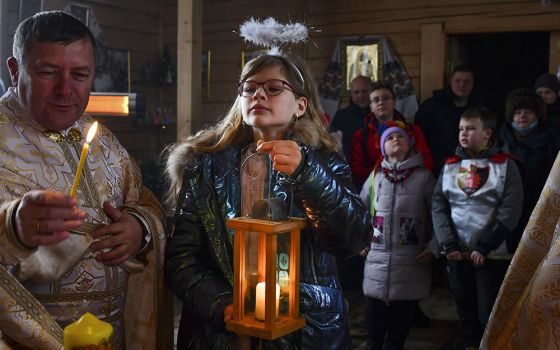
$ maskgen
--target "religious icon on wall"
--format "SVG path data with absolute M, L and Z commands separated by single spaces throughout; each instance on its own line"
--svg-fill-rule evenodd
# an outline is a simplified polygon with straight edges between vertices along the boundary
M 342 94 L 349 94 L 351 81 L 358 76 L 364 76 L 368 77 L 373 81 L 382 80 L 382 70 L 383 66 L 382 45 L 381 41 L 377 40 L 347 40 L 342 42 L 341 49 L 343 76 L 343 80 L 344 88 L 340 90 Z

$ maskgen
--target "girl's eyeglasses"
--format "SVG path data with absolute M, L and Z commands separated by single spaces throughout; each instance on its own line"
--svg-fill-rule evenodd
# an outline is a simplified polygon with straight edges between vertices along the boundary
M 285 90 L 294 91 L 290 84 L 283 80 L 275 79 L 271 79 L 264 82 L 244 81 L 238 84 L 238 92 L 240 96 L 245 97 L 252 97 L 257 91 L 259 87 L 262 87 L 264 91 L 267 96 L 276 96 L 280 94 Z

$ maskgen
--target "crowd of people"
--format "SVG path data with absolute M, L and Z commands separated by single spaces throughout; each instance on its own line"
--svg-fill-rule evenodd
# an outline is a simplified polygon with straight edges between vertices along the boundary
M 87 27 L 71 15 L 56 10 L 36 14 L 20 23 L 14 37 L 13 56 L 7 60 L 12 85 L 0 99 L 1 168 L 0 245 L 0 328 L 2 340 L 10 345 L 39 349 L 61 349 L 62 328 L 87 311 L 113 325 L 113 349 L 169 349 L 173 346 L 169 288 L 182 303 L 177 349 L 238 349 L 246 345 L 224 327 L 233 317 L 233 232 L 226 228 L 226 219 L 249 214 L 255 199 L 242 196 L 266 185 L 271 195 L 290 203 L 288 216 L 306 218 L 310 224 L 301 232 L 300 313 L 307 321 L 303 330 L 258 345 L 266 349 L 348 349 L 352 348 L 340 274 L 342 260 L 353 257 L 366 262 L 351 274 L 363 273 L 368 338 L 367 349 L 402 349 L 417 312 L 417 301 L 430 295 L 432 260 L 442 255 L 446 262 L 449 284 L 462 325 L 465 348 L 522 348 L 531 338 L 526 329 L 537 329 L 528 310 L 542 311 L 551 306 L 533 298 L 531 290 L 551 285 L 549 274 L 540 271 L 552 265 L 547 251 L 556 249 L 554 229 L 560 212 L 558 164 L 547 181 L 560 147 L 560 113 L 557 78 L 546 73 L 536 79 L 534 87 L 515 90 L 507 96 L 504 125 L 499 126 L 495 115 L 474 98 L 475 76 L 466 65 L 453 70 L 448 86 L 422 104 L 412 125 L 395 109 L 395 95 L 390 85 L 358 75 L 351 83 L 351 104 L 337 113 L 327 130 L 314 80 L 305 61 L 283 54 L 265 54 L 251 60 L 242 68 L 235 101 L 219 123 L 173 145 L 168 153 L 166 172 L 170 180 L 167 204 L 174 214 L 173 225 L 164 229 L 165 209 L 143 184 L 138 166 L 108 128 L 101 127 L 87 157 L 77 196 L 68 195 L 92 118 L 84 113 L 93 83 L 95 40 Z M 270 158 L 270 178 L 243 172 L 242 165 L 255 152 Z M 537 340 L 547 349 L 555 330 L 549 325 Z
M 539 198 L 560 148 L 557 121 L 560 116 L 557 107 L 559 83 L 553 75 L 546 73 L 537 78 L 533 89 L 523 88 L 514 90 L 506 97 L 505 123 L 499 127 L 493 112 L 484 107 L 474 95 L 475 76 L 468 66 L 458 66 L 451 74 L 449 85 L 422 103 L 413 124 L 407 124 L 394 107 L 395 97 L 390 87 L 382 82 L 370 83 L 370 114 L 364 117 L 362 126 L 345 132 L 352 135 L 349 161 L 354 181 L 370 211 L 374 232 L 364 263 L 363 291 L 367 299 L 365 311 L 368 335 L 367 349 L 401 349 L 415 317 L 414 301 L 425 297 L 426 283 L 430 284 L 430 269 L 422 270 L 422 264 L 429 263 L 428 252 L 439 253 L 433 247 L 436 243 L 445 259 L 448 282 L 461 322 L 462 338 L 466 349 L 478 348 L 508 267 Z M 390 154 L 400 149 L 399 157 Z M 428 171 L 434 178 L 424 176 Z M 334 120 L 343 116 L 337 113 Z

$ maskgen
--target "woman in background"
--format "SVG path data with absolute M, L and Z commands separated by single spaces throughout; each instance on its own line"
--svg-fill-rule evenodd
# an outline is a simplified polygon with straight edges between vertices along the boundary
M 500 131 L 500 136 L 506 143 L 511 154 L 521 162 L 520 169 L 524 182 L 524 192 L 523 211 L 518 225 L 512 236 L 508 241 L 508 250 L 513 252 L 516 248 L 520 238 L 539 197 L 560 147 L 560 138 L 557 137 L 559 130 L 547 120 L 544 103 L 540 96 L 528 89 L 518 89 L 511 92 L 506 99 L 506 122 Z

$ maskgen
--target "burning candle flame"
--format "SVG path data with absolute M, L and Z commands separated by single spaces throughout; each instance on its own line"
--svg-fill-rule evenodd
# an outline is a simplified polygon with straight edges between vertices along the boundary
M 95 135 L 98 127 L 98 123 L 96 120 L 90 128 L 87 135 L 86 140 L 82 149 L 82 150 L 73 185 L 70 192 L 70 196 L 76 197 L 78 185 L 80 181 L 85 162 L 86 162 L 87 155 L 89 148 L 90 143 Z
M 95 121 L 90 128 L 87 135 L 86 139 L 86 143 L 90 143 L 95 135 L 97 131 L 98 126 L 98 122 L 96 121 Z

